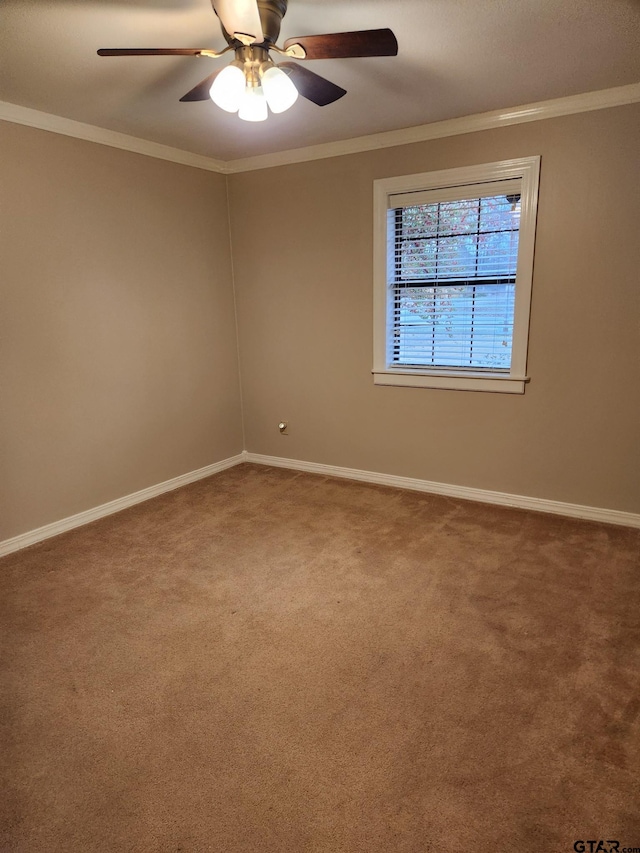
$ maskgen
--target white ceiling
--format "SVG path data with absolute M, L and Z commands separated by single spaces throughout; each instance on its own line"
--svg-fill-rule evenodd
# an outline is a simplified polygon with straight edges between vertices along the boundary
M 224 41 L 209 0 L 0 0 L 0 100 L 32 108 L 218 159 L 228 160 L 350 138 L 640 81 L 640 0 L 353 0 L 291 0 L 282 26 L 280 43 L 290 36 L 386 27 L 393 28 L 399 43 L 398 57 L 312 61 L 307 67 L 349 90 L 345 98 L 321 109 L 301 97 L 291 110 L 260 124 L 245 123 L 208 102 L 180 103 L 179 98 L 229 58 L 153 57 L 99 58 L 95 51 L 101 47 L 224 47 Z

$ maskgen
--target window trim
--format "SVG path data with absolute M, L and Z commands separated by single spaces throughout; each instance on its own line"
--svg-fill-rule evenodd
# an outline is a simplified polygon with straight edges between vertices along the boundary
M 526 370 L 540 164 L 540 156 L 535 156 L 478 165 L 374 180 L 374 344 L 373 375 L 375 384 L 396 386 L 496 392 L 523 394 L 528 377 Z M 508 179 L 522 180 L 520 226 L 516 282 L 511 367 L 509 371 L 495 372 L 485 369 L 412 368 L 391 366 L 388 361 L 388 314 L 389 292 L 387 277 L 388 251 L 387 214 L 390 196 L 404 193 L 457 187 Z

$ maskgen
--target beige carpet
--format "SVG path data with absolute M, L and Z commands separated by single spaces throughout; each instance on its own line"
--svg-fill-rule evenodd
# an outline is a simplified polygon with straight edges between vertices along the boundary
M 4 699 L 1 713 L 4 779 L 2 852 L 47 853 L 218 851 L 222 853 L 504 853 L 571 853 L 577 840 L 609 839 L 640 848 L 640 531 L 535 514 L 246 464 L 0 560 Z

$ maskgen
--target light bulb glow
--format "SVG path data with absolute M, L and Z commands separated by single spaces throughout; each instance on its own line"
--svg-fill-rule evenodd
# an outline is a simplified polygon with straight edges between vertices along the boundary
M 238 66 L 231 64 L 225 68 L 216 76 L 210 89 L 210 96 L 214 103 L 222 109 L 232 113 L 237 112 L 239 108 L 244 95 L 245 87 L 245 76 L 242 70 Z
M 262 85 L 269 108 L 275 113 L 281 113 L 287 110 L 294 104 L 298 97 L 298 92 L 286 73 L 276 66 L 271 66 L 262 74 Z
M 268 116 L 267 102 L 263 92 L 262 87 L 247 86 L 242 97 L 238 114 L 240 119 L 256 122 L 266 120 Z

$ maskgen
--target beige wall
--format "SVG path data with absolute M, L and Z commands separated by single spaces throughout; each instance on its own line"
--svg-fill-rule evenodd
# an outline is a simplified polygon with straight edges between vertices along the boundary
M 640 286 L 639 193 L 640 106 L 634 105 L 402 147 L 235 175 L 229 178 L 247 449 L 255 452 L 640 513 Z M 222 176 L 0 121 L 0 541 L 239 453 L 243 445 L 225 181 Z M 542 154 L 542 171 L 529 355 L 530 384 L 524 396 L 374 386 L 372 380 L 372 183 L 374 178 Z M 276 424 L 283 418 L 290 422 L 289 436 L 280 436 Z
M 234 455 L 243 449 L 225 180 L 223 176 L 0 121 L 0 393 L 0 541 Z
M 640 513 L 640 258 L 638 228 L 640 221 L 640 106 L 634 105 L 395 148 L 234 175 L 229 180 L 247 450 L 254 452 Z M 529 384 L 524 396 L 373 386 L 372 376 L 372 181 L 377 178 L 540 154 L 543 158 L 529 347 Z M 279 436 L 278 420 L 289 420 L 289 436 Z

